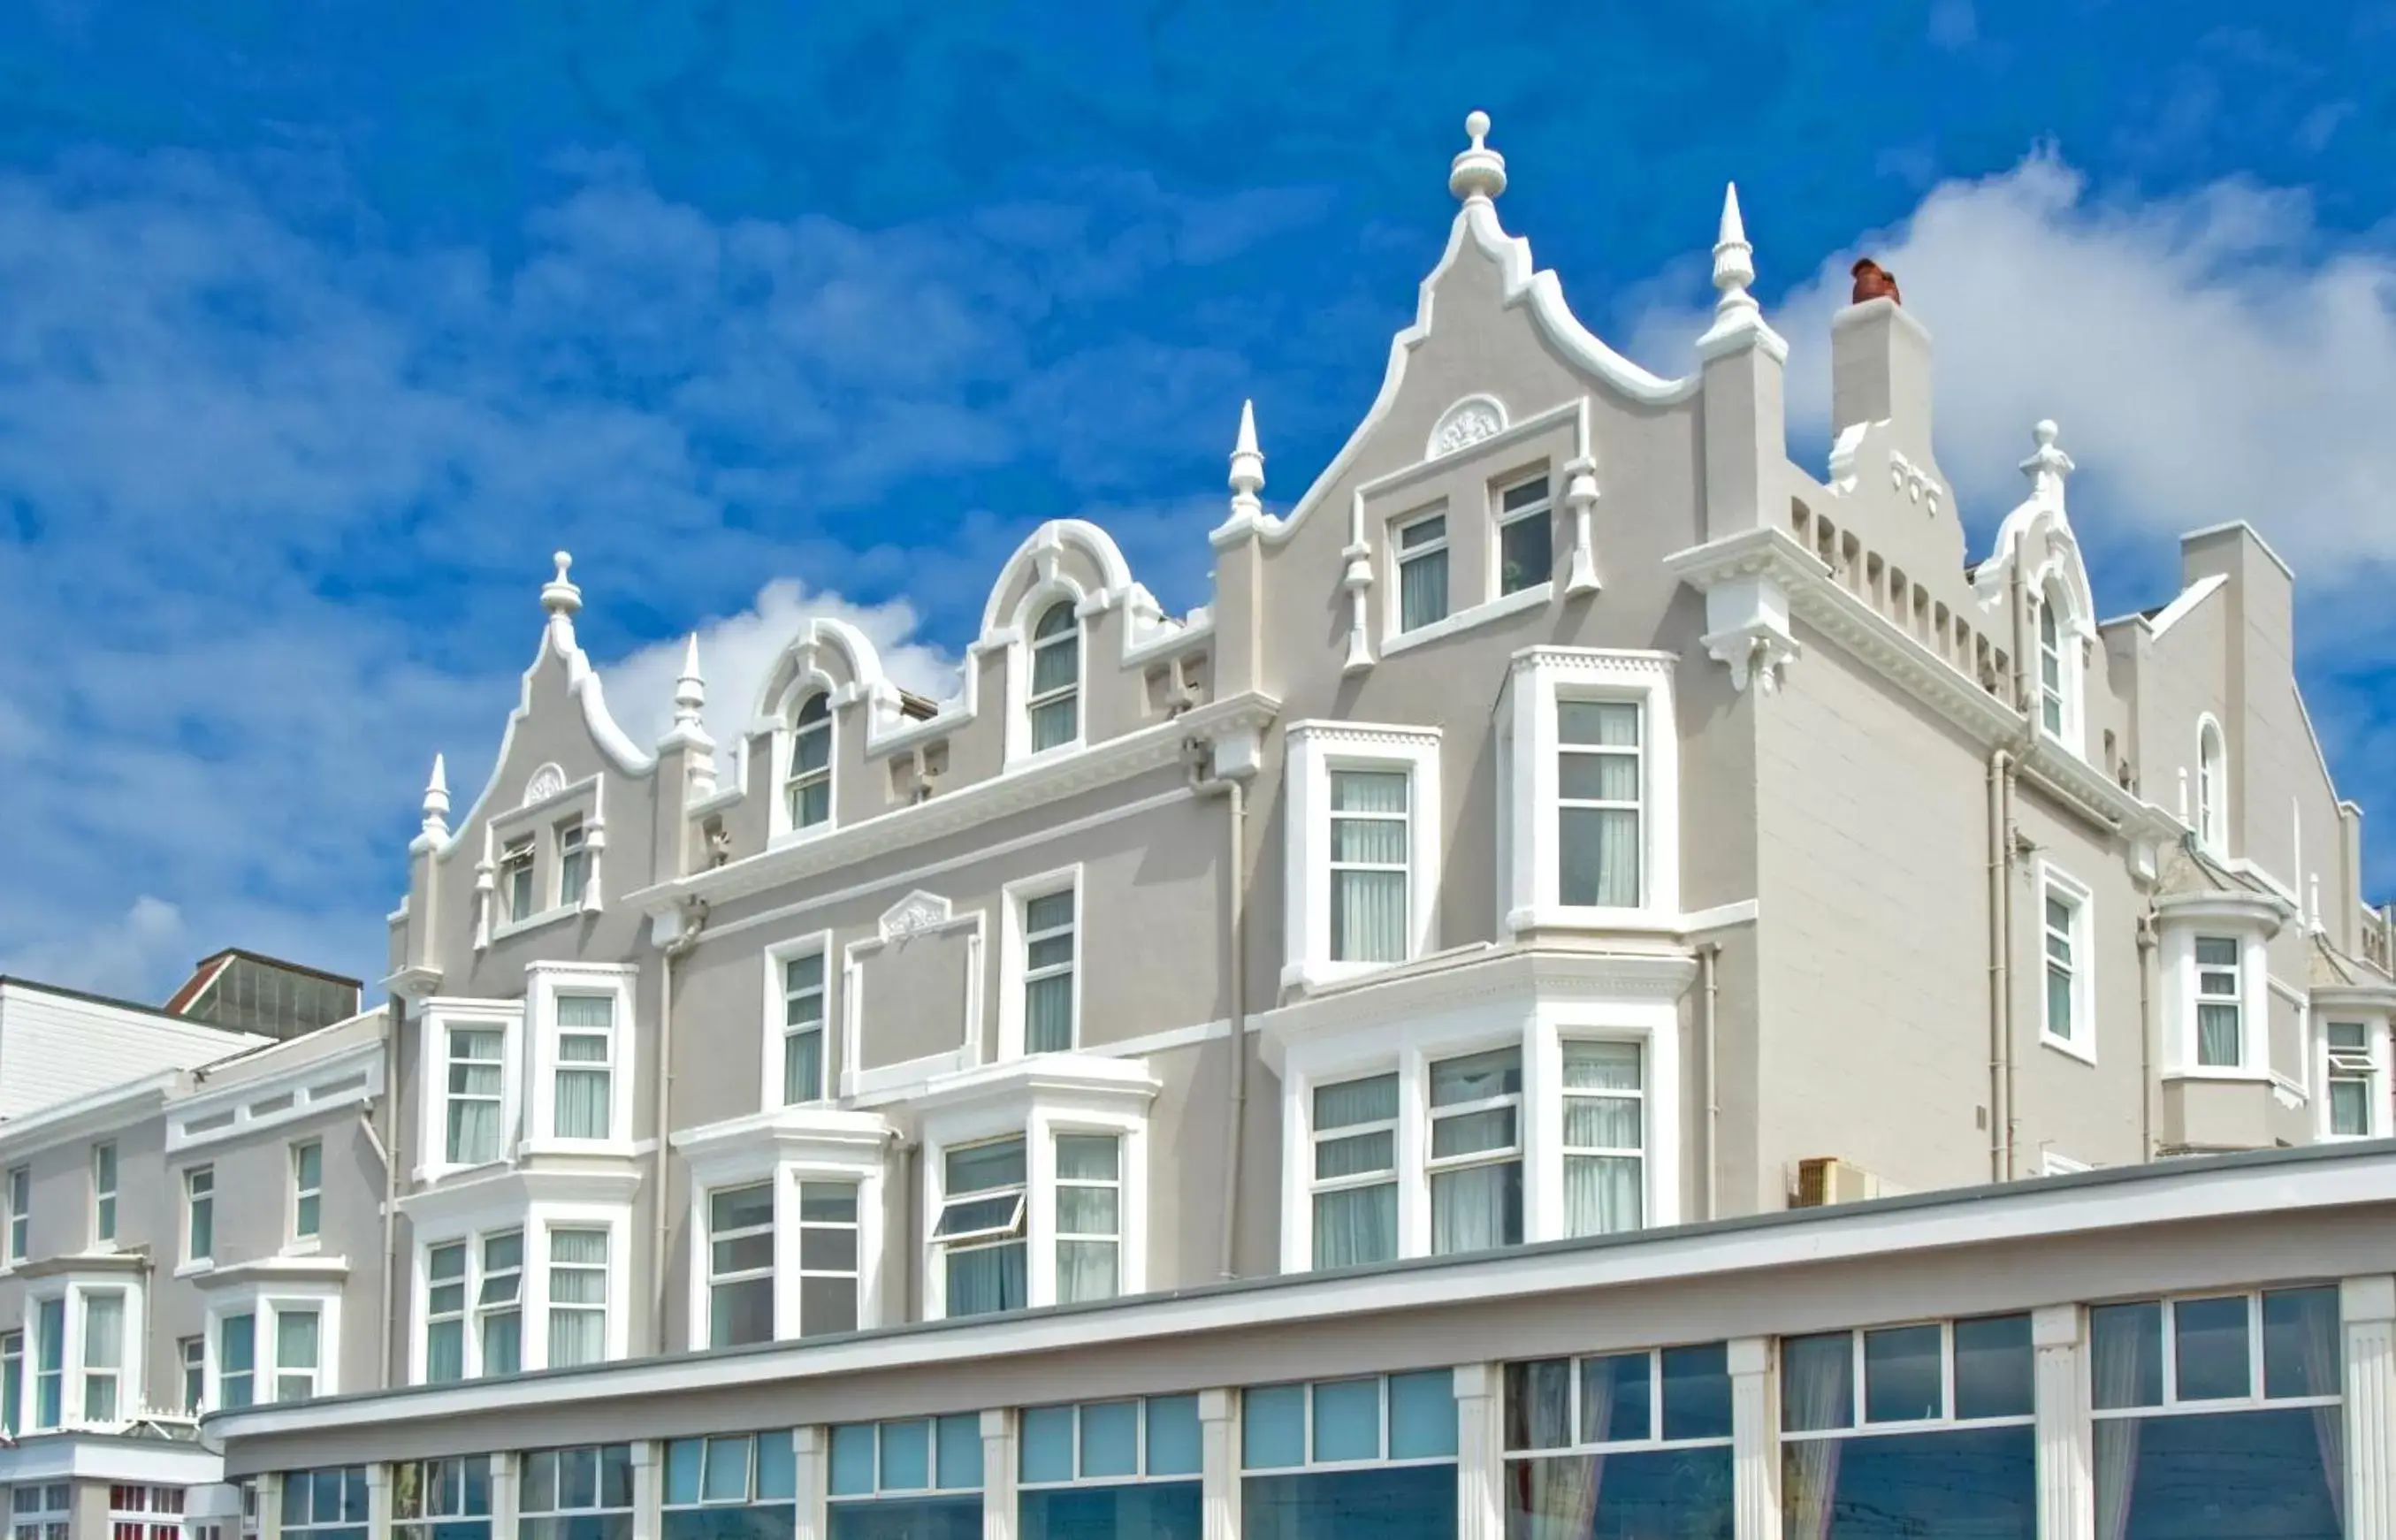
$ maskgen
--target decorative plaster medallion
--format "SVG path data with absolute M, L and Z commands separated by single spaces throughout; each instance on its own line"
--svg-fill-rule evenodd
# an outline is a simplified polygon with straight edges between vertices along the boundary
M 939 928 L 947 923 L 952 915 L 949 899 L 918 890 L 883 914 L 879 922 L 879 934 L 884 940 L 888 941 Z
M 561 767 L 554 763 L 545 763 L 536 771 L 527 783 L 522 805 L 529 806 L 552 797 L 565 790 L 566 783 L 566 776 Z
M 1462 450 L 1503 431 L 1507 424 L 1503 405 L 1490 396 L 1472 396 L 1455 404 L 1438 419 L 1427 446 L 1426 458 L 1435 458 Z

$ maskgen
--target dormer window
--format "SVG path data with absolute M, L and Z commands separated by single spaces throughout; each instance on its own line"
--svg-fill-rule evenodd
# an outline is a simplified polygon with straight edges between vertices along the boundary
M 537 912 L 534 883 L 535 842 L 534 835 L 526 834 L 508 841 L 502 848 L 499 868 L 499 887 L 507 920 L 512 922 L 526 920 Z
M 2223 735 L 2217 724 L 2208 717 L 2201 723 L 2197 774 L 2197 809 L 2196 830 L 2202 845 L 2217 855 L 2227 853 L 2226 822 L 2226 770 Z
M 828 696 L 820 692 L 809 696 L 795 716 L 784 794 L 789 826 L 795 830 L 828 824 L 831 816 L 832 724 Z
M 1072 742 L 1081 735 L 1078 701 L 1080 673 L 1078 624 L 1072 601 L 1061 601 L 1047 607 L 1034 627 L 1027 699 L 1031 750 L 1035 753 Z
M 2061 739 L 2065 730 L 2065 701 L 2062 644 L 2054 605 L 2051 600 L 2038 605 L 2042 727 L 2050 736 Z
M 1500 492 L 1498 531 L 1499 593 L 1502 597 L 1551 580 L 1553 565 L 1552 511 L 1549 480 L 1545 473 L 1508 487 Z
M 1413 631 L 1445 617 L 1448 612 L 1448 538 L 1444 511 L 1398 526 L 1395 530 L 1399 604 L 1399 631 Z

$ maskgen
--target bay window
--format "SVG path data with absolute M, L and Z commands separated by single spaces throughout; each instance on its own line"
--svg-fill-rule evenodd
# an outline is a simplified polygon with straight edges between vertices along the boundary
M 1120 1291 L 1121 1181 L 1121 1140 L 1113 1135 L 1059 1134 L 1056 1140 L 1056 1294 L 1058 1304 L 1113 1298 Z
M 1559 700 L 1556 705 L 1558 743 L 1556 774 L 1557 798 L 1558 903 L 1567 907 L 1637 908 L 1642 899 L 1641 710 L 1636 704 L 1615 701 Z
M 1334 770 L 1331 775 L 1330 883 L 1330 959 L 1343 962 L 1391 962 L 1404 960 L 1408 953 L 1409 781 L 1404 772 L 1358 770 Z
M 2195 938 L 2196 984 L 2197 1064 L 2206 1068 L 2238 1068 L 2243 1064 L 2243 996 L 2242 948 L 2238 938 L 2202 936 Z
M 1511 1047 L 1431 1063 L 1429 1068 L 1431 1150 L 1428 1167 L 1431 1210 L 1431 1250 L 1436 1255 L 1520 1244 L 1524 1235 L 1521 1049 Z
M 562 1368 L 599 1362 L 606 1357 L 609 1232 L 605 1229 L 560 1227 L 548 1231 L 548 1368 Z
M 446 1031 L 446 1162 L 461 1167 L 496 1162 L 500 1156 L 504 1029 L 497 1024 L 452 1025 Z
M 775 1334 L 775 1187 L 771 1181 L 711 1192 L 707 1204 L 709 1256 L 709 1343 L 717 1348 L 773 1340 Z
M 1394 1260 L 1398 1253 L 1397 1134 L 1400 1108 L 1399 1075 L 1391 1073 L 1314 1087 L 1311 1176 L 1314 1268 L 1327 1268 Z
M 560 993 L 556 999 L 556 1067 L 554 1087 L 554 1134 L 559 1138 L 603 1139 L 610 1136 L 615 1035 L 614 997 Z
M 1308 988 L 1331 983 L 1420 956 L 1433 949 L 1440 868 L 1440 732 L 1436 727 L 1311 721 L 1293 724 L 1286 733 L 1288 803 L 1285 870 L 1285 987 Z
M 943 1206 L 932 1235 L 942 1259 L 946 1281 L 946 1314 L 951 1317 L 1018 1308 L 1028 1304 L 1025 1230 L 1028 1175 L 1024 1138 L 1018 1136 L 947 1150 L 944 1159 Z

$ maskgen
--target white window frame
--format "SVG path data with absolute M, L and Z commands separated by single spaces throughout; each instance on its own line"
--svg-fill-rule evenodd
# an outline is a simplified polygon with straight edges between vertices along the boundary
M 1389 600 L 1384 620 L 1384 635 L 1392 640 L 1431 630 L 1458 613 L 1456 599 L 1455 541 L 1450 509 L 1444 500 L 1391 517 L 1384 524 Z M 1412 626 L 1406 625 L 1404 610 L 1404 574 L 1406 564 L 1434 554 L 1443 557 L 1444 582 L 1441 613 Z M 1409 546 L 1406 535 L 1434 523 L 1442 524 L 1440 534 Z
M 496 860 L 496 894 L 504 925 L 522 925 L 543 911 L 538 905 L 538 869 L 539 841 L 536 833 L 528 831 L 500 841 Z
M 825 649 L 812 643 L 798 651 L 799 670 L 776 697 L 766 716 L 751 727 L 752 737 L 766 737 L 770 747 L 771 795 L 767 800 L 769 823 L 769 848 L 819 837 L 837 830 L 844 778 L 841 769 L 841 713 L 857 697 L 855 686 L 844 686 L 817 662 Z M 819 824 L 800 826 L 793 822 L 789 794 L 796 754 L 797 719 L 810 698 L 818 695 L 825 700 L 831 738 L 828 758 L 827 818 Z
M 1148 1109 L 1160 1084 L 1138 1060 L 1045 1055 L 1001 1067 L 1003 1072 L 916 1102 L 923 1143 L 920 1228 L 925 1320 L 946 1319 L 946 1272 L 939 1242 L 931 1240 L 943 1205 L 947 1151 L 1020 1134 L 1026 1148 L 1025 1231 L 1027 1302 L 1033 1308 L 1056 1303 L 1056 1138 L 1058 1134 L 1114 1135 L 1120 1137 L 1119 1297 L 1140 1294 L 1148 1288 L 1150 1151 Z
M 213 1268 L 218 1232 L 216 1206 L 218 1193 L 212 1162 L 202 1162 L 180 1167 L 178 1175 L 180 1255 L 181 1261 L 176 1271 L 178 1276 Z M 209 1247 L 204 1252 L 195 1246 L 194 1223 L 198 1202 L 205 1198 L 208 1205 Z M 195 1184 L 205 1176 L 208 1189 L 204 1194 L 195 1190 Z
M 93 1186 L 92 1232 L 94 1246 L 114 1246 L 118 1228 L 118 1192 L 122 1175 L 120 1149 L 116 1140 L 100 1140 L 91 1147 L 91 1168 Z
M 2315 1002 L 2310 1015 L 2321 1023 L 2317 1081 L 2320 1086 L 2317 1136 L 2323 1140 L 2385 1137 L 2391 1132 L 2390 1082 L 2390 1027 L 2388 1016 Z M 2336 1081 L 2358 1081 L 2365 1087 L 2366 1129 L 2357 1135 L 2335 1133 L 2335 1111 L 2330 1085 Z M 2336 1047 L 2331 1041 L 2334 1027 L 2361 1026 L 2363 1041 L 2361 1049 Z
M 858 1191 L 858 1330 L 884 1325 L 880 1306 L 888 1201 L 886 1158 L 895 1142 L 895 1129 L 880 1114 L 803 1104 L 680 1133 L 673 1139 L 690 1172 L 689 1201 L 698 1206 L 708 1192 L 771 1180 L 775 1187 L 775 1337 L 779 1340 L 800 1337 L 803 1321 L 801 1280 L 812 1275 L 803 1263 L 800 1185 L 808 1182 L 852 1184 Z M 700 1248 L 690 1248 L 685 1340 L 697 1347 L 710 1340 L 706 1301 L 707 1258 Z
M 1089 742 L 1089 677 L 1092 633 L 1087 598 L 1074 587 L 1060 582 L 1035 588 L 1017 610 L 1009 669 L 1011 697 L 1007 734 L 1010 762 L 1034 760 L 1072 751 Z M 1032 688 L 1035 655 L 1043 641 L 1035 634 L 1042 619 L 1059 604 L 1071 607 L 1075 652 L 1075 677 L 1070 691 L 1060 688 L 1035 698 Z M 1032 723 L 1034 708 L 1069 697 L 1074 708 L 1074 734 L 1045 749 L 1033 747 Z M 1046 644 L 1056 646 L 1058 638 L 1050 637 Z
M 1671 681 L 1679 657 L 1671 653 L 1536 646 L 1514 653 L 1497 715 L 1499 725 L 1498 887 L 1507 934 L 1549 930 L 1679 934 L 1679 735 Z M 1560 904 L 1559 844 L 1554 827 L 1559 806 L 1559 699 L 1621 702 L 1641 708 L 1641 902 L 1635 907 L 1579 907 Z
M 781 737 L 785 739 L 778 757 L 779 829 L 800 838 L 836 828 L 839 736 L 838 709 L 832 689 L 827 684 L 800 691 L 792 700 Z M 800 740 L 819 732 L 825 743 L 825 762 L 820 770 L 800 771 Z M 808 823 L 798 817 L 798 804 L 805 791 L 819 784 L 824 789 L 825 811 L 822 818 Z M 809 721 L 806 712 L 819 700 L 822 705 L 822 716 Z
M 478 949 L 494 941 L 601 909 L 606 843 L 603 777 L 593 775 L 568 785 L 557 765 L 548 763 L 532 779 L 544 794 L 494 816 L 485 829 L 483 857 L 479 867 L 475 946 Z M 566 897 L 562 869 L 562 835 L 569 829 L 579 830 L 583 875 L 582 894 L 569 902 Z M 508 853 L 528 843 L 531 854 L 528 912 L 516 913 L 512 898 Z
M 2278 901 L 2260 895 L 2216 894 L 2158 901 L 2158 975 L 2162 989 L 2163 1074 L 2167 1078 L 2279 1082 L 2270 1066 L 2269 1037 L 2270 993 L 2268 945 L 2286 916 Z M 2237 1066 L 2210 1066 L 2200 1063 L 2199 969 L 2196 944 L 2198 940 L 2234 940 L 2239 947 L 2241 1057 Z M 2299 1079 L 2284 1082 L 2299 1097 L 2309 1095 L 2310 1085 Z
M 206 1394 L 209 1408 L 223 1410 L 221 1350 L 224 1321 L 246 1314 L 253 1318 L 251 1407 L 275 1405 L 279 1380 L 286 1374 L 311 1373 L 313 1376 L 313 1398 L 320 1399 L 342 1393 L 339 1376 L 342 1314 L 341 1284 L 338 1281 L 315 1281 L 277 1280 L 249 1281 L 208 1290 L 203 1348 Z M 311 1371 L 280 1362 L 280 1320 L 285 1310 L 311 1312 L 317 1316 L 317 1363 Z M 425 1297 L 420 1291 L 414 1297 L 419 1303 Z
M 17 1427 L 24 1432 L 48 1431 L 37 1425 L 41 1354 L 40 1323 L 43 1308 L 53 1301 L 60 1307 L 60 1415 L 53 1429 L 120 1426 L 150 1404 L 147 1381 L 150 1290 L 138 1271 L 67 1273 L 44 1278 L 29 1288 L 21 1303 L 24 1401 Z M 114 1416 L 97 1421 L 85 1415 L 87 1386 L 94 1371 L 86 1363 L 88 1302 L 99 1296 L 114 1296 L 120 1304 L 116 1366 L 100 1372 L 114 1377 Z
M 2058 868 L 2042 861 L 2038 869 L 2038 907 L 2035 912 L 2038 965 L 2037 981 L 2041 1043 L 2093 1066 L 2096 1062 L 2095 972 L 2096 959 L 2093 893 L 2089 887 Z M 2071 1018 L 2064 1034 L 2056 1032 L 2047 984 L 2053 930 L 2046 912 L 2048 902 L 2061 902 L 2070 910 L 2070 924 L 2062 936 L 2069 949 Z
M 1436 726 L 1309 720 L 1291 724 L 1285 735 L 1286 808 L 1285 822 L 1285 963 L 1280 980 L 1285 989 L 1313 989 L 1403 964 L 1333 961 L 1331 928 L 1331 777 L 1334 770 L 1402 773 L 1408 777 L 1408 928 L 1404 962 L 1419 958 L 1437 949 L 1437 905 L 1445 820 L 1441 778 L 1442 730 Z
M 1125 1196 L 1123 1178 L 1123 1141 L 1120 1135 L 1066 1130 L 1053 1135 L 1051 1158 L 1054 1162 L 1056 1143 L 1067 1139 L 1105 1140 L 1114 1147 L 1115 1175 L 1111 1178 L 1056 1176 L 1050 1197 L 1055 1222 L 1055 1236 L 1051 1243 L 1058 1254 L 1066 1241 L 1085 1244 L 1106 1243 L 1114 1248 L 1116 1289 L 1104 1298 L 1122 1297 L 1123 1234 Z M 1063 1194 L 1067 1188 L 1112 1191 L 1116 1200 L 1116 1224 L 1112 1232 L 1068 1231 L 1063 1227 Z
M 832 1101 L 838 1091 L 832 1050 L 837 1031 L 834 994 L 838 973 L 832 931 L 819 930 L 770 945 L 763 953 L 764 1009 L 761 1035 L 761 1112 L 771 1113 L 786 1106 L 811 1106 Z M 818 1095 L 805 1102 L 785 1103 L 787 1040 L 795 1034 L 787 1023 L 787 964 L 811 955 L 821 958 L 822 981 L 819 989 L 819 1055 Z
M 1559 1148 L 1564 1163 L 1574 1158 L 1636 1159 L 1641 1168 L 1641 1222 L 1637 1228 L 1644 1228 L 1654 1222 L 1648 1214 L 1651 1188 L 1648 1169 L 1654 1158 L 1650 1121 L 1654 1115 L 1650 1084 L 1653 1073 L 1647 1043 L 1631 1035 L 1564 1030 L 1558 1034 L 1556 1096 Z M 1639 1104 L 1642 1138 L 1639 1148 L 1571 1145 L 1564 1130 L 1569 1125 L 1563 1113 L 1573 1101 L 1635 1101 Z M 1564 1050 L 1582 1044 L 1629 1045 L 1635 1051 L 1639 1069 L 1639 1086 L 1636 1092 L 1567 1085 L 1562 1069 Z M 1559 1234 L 1572 1237 L 1569 1219 L 1564 1215 L 1562 1198 L 1564 1166 L 1559 1164 Z M 1533 1095 L 1526 1080 L 1525 1097 Z
M 2194 827 L 2200 844 L 2211 854 L 2225 858 L 2229 856 L 2228 821 L 2229 776 L 2226 734 L 2218 720 L 2209 711 L 2200 716 L 2197 732 L 2195 764 L 2196 800 Z
M 780 1250 L 781 1202 L 773 1179 L 716 1185 L 706 1189 L 692 1212 L 695 1217 L 693 1243 L 703 1250 L 706 1333 L 694 1338 L 692 1348 L 718 1346 L 712 1334 L 715 1322 L 714 1293 L 718 1288 L 764 1280 L 768 1283 L 768 1318 L 765 1342 L 779 1337 L 779 1311 L 774 1308 L 773 1297 L 779 1291 L 776 1265 Z M 714 1200 L 721 1195 L 764 1188 L 767 1206 L 765 1224 L 735 1228 L 719 1233 L 714 1225 Z M 768 1241 L 766 1264 L 721 1273 L 715 1268 L 713 1250 L 720 1241 L 754 1237 L 762 1233 Z
M 177 1344 L 177 1361 L 180 1377 L 180 1407 L 187 1414 L 197 1416 L 207 1408 L 207 1339 L 205 1334 L 179 1338 Z
M 1554 578 L 1556 489 L 1554 470 L 1543 463 L 1536 471 L 1511 474 L 1492 483 L 1488 489 L 1490 539 L 1488 549 L 1488 591 L 1484 602 L 1492 603 L 1548 588 Z M 1511 592 L 1504 589 L 1504 543 L 1506 532 L 1516 524 L 1534 520 L 1544 522 L 1549 533 L 1549 571 Z M 1536 502 L 1510 512 L 1505 507 L 1506 497 L 1534 484 L 1543 490 Z
M 294 1251 L 313 1251 L 321 1246 L 324 1216 L 324 1141 L 321 1135 L 294 1141 L 286 1146 L 289 1178 L 290 1201 L 287 1218 L 287 1248 Z M 313 1148 L 316 1152 L 317 1173 L 314 1187 L 303 1183 L 303 1153 Z M 301 1217 L 311 1201 L 315 1204 L 313 1227 L 302 1229 Z
M 438 997 L 426 1002 L 417 1014 L 424 1094 L 419 1096 L 418 1162 L 411 1175 L 417 1186 L 430 1185 L 457 1173 L 512 1161 L 514 1132 L 521 1126 L 524 1086 L 523 1046 L 526 1002 Z M 499 1138 L 495 1162 L 457 1162 L 447 1160 L 448 1062 L 451 1029 L 497 1029 L 500 1036 Z
M 1312 1265 L 1313 1210 L 1318 1197 L 1386 1186 L 1396 1188 L 1398 1210 L 1404 1208 L 1405 1175 L 1398 1147 L 1405 1116 L 1404 1079 L 1393 1067 L 1349 1076 L 1324 1076 L 1308 1086 L 1306 1118 L 1310 1141 L 1303 1148 L 1304 1202 L 1308 1205 L 1307 1224 L 1310 1270 Z M 1315 1091 L 1384 1077 L 1393 1082 L 1394 1111 L 1386 1119 L 1369 1119 L 1317 1129 L 1314 1109 Z M 1391 1136 L 1391 1162 L 1385 1167 L 1326 1178 L 1318 1176 L 1320 1146 L 1385 1133 Z M 1393 1236 L 1393 1246 L 1402 1243 Z
M 1026 929 L 1026 907 L 1034 900 L 1066 891 L 1072 895 L 1074 955 L 1071 964 L 1073 1040 L 1065 1052 L 1080 1051 L 1086 1038 L 1083 1008 L 1086 958 L 1086 911 L 1082 866 L 1078 863 L 1005 883 L 1001 895 L 998 1034 L 997 1054 L 1002 1060 L 1026 1057 L 1029 934 Z
M 1802 1429 L 1777 1428 L 1777 1437 L 1787 1445 L 1821 1440 L 1841 1440 L 1979 1428 L 2032 1427 L 2036 1419 L 2035 1409 L 1982 1417 L 1958 1416 L 1955 1326 L 1982 1320 L 2030 1316 L 2029 1310 L 2000 1310 L 1987 1314 L 1877 1322 L 1870 1326 L 1839 1331 L 1787 1334 L 1779 1341 L 1806 1337 L 1847 1336 L 1850 1398 L 1844 1426 Z M 1868 1419 L 1869 1398 L 1867 1338 L 1875 1334 L 1936 1326 L 1940 1338 L 1940 1414 L 1933 1418 Z
M 575 1315 L 597 1314 L 599 1321 L 599 1357 L 591 1362 L 606 1362 L 623 1355 L 615 1346 L 615 1328 L 628 1314 L 624 1291 L 625 1276 L 614 1260 L 618 1233 L 613 1226 L 581 1219 L 553 1218 L 526 1230 L 526 1264 L 535 1263 L 533 1241 L 538 1235 L 542 1326 L 541 1348 L 543 1367 L 561 1367 L 547 1362 L 551 1318 L 561 1309 Z M 603 1238 L 602 1259 L 595 1267 L 585 1263 L 560 1264 L 555 1257 L 556 1241 L 562 1235 L 596 1233 Z M 601 1299 L 595 1308 L 585 1302 L 564 1302 L 553 1297 L 559 1273 L 585 1274 L 596 1271 L 602 1281 Z
M 1423 1157 L 1421 1177 L 1427 1203 L 1440 1175 L 1493 1166 L 1514 1165 L 1521 1173 L 1524 1187 L 1523 1226 L 1525 1240 L 1528 1235 L 1528 1145 L 1525 1127 L 1526 1101 L 1531 1093 L 1529 1057 L 1521 1040 L 1462 1052 L 1425 1055 L 1422 1092 L 1425 1099 Z M 1434 1105 L 1431 1100 L 1435 1088 L 1433 1071 L 1444 1064 L 1497 1054 L 1512 1054 L 1521 1089 L 1471 1100 Z M 1503 1109 L 1513 1112 L 1514 1137 L 1511 1143 L 1443 1157 L 1435 1153 L 1439 1125 L 1444 1122 Z M 1441 1253 L 1436 1250 L 1436 1204 L 1431 1202 L 1426 1229 L 1433 1246 L 1432 1255 L 1470 1255 L 1465 1251 Z M 1561 1076 L 1555 1088 L 1561 1102 Z
M 7 1170 L 7 1230 L 5 1260 L 11 1267 L 24 1263 L 29 1257 L 32 1202 L 32 1173 L 30 1163 L 21 1162 Z
M 2058 578 L 2042 586 L 2034 598 L 2037 614 L 2032 620 L 2035 657 L 2034 691 L 2030 705 L 2040 734 L 2077 755 L 2083 754 L 2085 737 L 2083 716 L 2084 654 L 2062 583 Z M 2057 677 L 2051 685 L 2046 680 L 2046 670 L 2051 660 Z M 2056 724 L 2049 725 L 2046 710 L 2051 701 L 2055 709 Z M 2048 631 L 2053 633 L 2053 646 L 2048 645 Z
M 552 843 L 555 854 L 556 887 L 553 908 L 583 909 L 592 894 L 591 828 L 583 817 L 576 814 L 559 821 L 552 830 Z
M 1591 958 L 1560 961 L 1537 985 L 1529 969 L 1473 991 L 1464 1006 L 1436 975 L 1380 988 L 1396 991 L 1371 1012 L 1349 1011 L 1315 1028 L 1304 1016 L 1346 1003 L 1338 997 L 1283 1008 L 1265 1021 L 1267 1058 L 1278 1056 L 1283 1082 L 1284 1149 L 1304 1153 L 1283 1162 L 1282 1271 L 1303 1272 L 1313 1268 L 1313 1088 L 1394 1070 L 1399 1078 L 1397 1255 L 1405 1259 L 1431 1255 L 1430 1063 L 1519 1043 L 1524 1082 L 1518 1132 L 1523 1151 L 1524 1245 L 1567 1237 L 1564 1191 L 1563 1043 L 1568 1041 L 1632 1042 L 1642 1050 L 1642 1228 L 1651 1229 L 1681 1222 L 1680 1023 L 1672 994 L 1615 976 L 1618 963 Z M 1408 994 L 1439 990 L 1440 1007 L 1409 1007 Z M 1678 981 L 1690 970 L 1658 962 Z M 1338 1129 L 1343 1135 L 1371 1125 Z
M 526 1134 L 518 1148 L 525 1156 L 551 1153 L 599 1153 L 632 1157 L 632 1087 L 637 1083 L 639 1021 L 634 1010 L 636 966 L 540 961 L 526 964 L 526 1010 L 537 1029 L 530 1034 L 530 1063 L 525 1069 L 529 1091 Z M 608 1127 L 603 1138 L 569 1137 L 556 1134 L 556 1082 L 560 1070 L 586 1066 L 561 1060 L 561 1043 L 567 1031 L 588 1036 L 592 1029 L 563 1029 L 558 1020 L 558 998 L 566 995 L 611 998 Z

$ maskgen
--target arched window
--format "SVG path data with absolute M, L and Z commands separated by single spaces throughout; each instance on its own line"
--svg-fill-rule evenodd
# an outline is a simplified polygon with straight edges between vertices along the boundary
M 2197 831 L 2200 842 L 2207 848 L 2217 853 L 2226 852 L 2226 775 L 2223 739 L 2219 725 L 2208 718 L 2201 724 L 2197 773 Z
M 2067 623 L 2071 605 L 2059 585 L 2048 585 L 2038 600 L 2039 720 L 2042 732 L 2077 752 L 2081 750 L 2081 676 L 2076 641 Z
M 1061 601 L 1045 609 L 1033 630 L 1028 702 L 1031 750 L 1036 752 L 1072 741 L 1078 737 L 1079 629 L 1072 601 Z
M 831 814 L 831 762 L 832 743 L 832 723 L 827 696 L 820 691 L 809 697 L 794 717 L 785 792 L 788 824 L 793 830 L 829 823 Z

